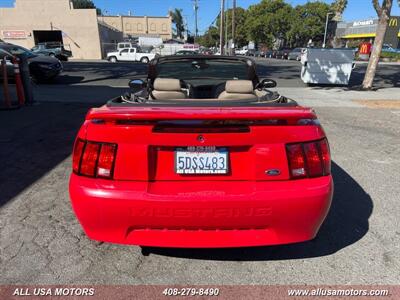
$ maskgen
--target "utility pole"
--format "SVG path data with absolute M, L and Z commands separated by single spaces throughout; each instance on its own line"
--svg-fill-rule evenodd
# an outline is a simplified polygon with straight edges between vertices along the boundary
M 229 52 L 229 48 L 228 31 L 228 13 L 227 13 L 229 9 L 229 0 L 226 0 L 226 5 L 225 22 L 225 54 L 227 55 L 231 54 Z
M 194 4 L 195 18 L 195 38 L 199 37 L 198 36 L 198 8 L 199 8 L 198 4 L 198 0 L 194 0 Z
M 232 55 L 235 55 L 235 46 L 236 48 L 235 41 L 235 16 L 236 4 L 236 0 L 233 0 L 232 17 L 232 44 L 233 46 L 231 50 L 232 50 Z
M 223 55 L 224 53 L 224 1 L 226 0 L 221 0 L 220 20 L 220 54 Z

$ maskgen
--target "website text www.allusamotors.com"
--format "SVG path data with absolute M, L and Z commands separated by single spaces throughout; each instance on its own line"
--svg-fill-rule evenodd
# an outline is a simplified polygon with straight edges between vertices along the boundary
M 288 296 L 340 296 L 338 297 L 345 296 L 363 297 L 374 296 L 374 297 L 381 296 L 388 296 L 390 292 L 386 289 L 373 289 L 369 290 L 363 289 L 334 289 L 319 288 L 315 289 L 288 289 Z

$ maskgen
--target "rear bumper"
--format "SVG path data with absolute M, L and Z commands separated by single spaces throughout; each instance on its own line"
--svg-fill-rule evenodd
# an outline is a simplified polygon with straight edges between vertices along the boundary
M 333 182 L 331 176 L 312 179 L 278 182 L 143 182 L 111 181 L 86 178 L 72 174 L 70 181 L 70 195 L 73 208 L 86 233 L 91 239 L 114 243 L 166 247 L 208 247 L 236 247 L 270 245 L 293 243 L 309 240 L 314 238 L 327 214 L 330 206 L 333 192 Z

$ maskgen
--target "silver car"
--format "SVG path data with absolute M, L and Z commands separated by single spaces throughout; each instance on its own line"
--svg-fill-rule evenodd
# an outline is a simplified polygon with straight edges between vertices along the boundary
M 300 61 L 302 52 L 303 52 L 305 48 L 296 48 L 292 50 L 288 55 L 288 59 L 291 60 L 295 60 Z

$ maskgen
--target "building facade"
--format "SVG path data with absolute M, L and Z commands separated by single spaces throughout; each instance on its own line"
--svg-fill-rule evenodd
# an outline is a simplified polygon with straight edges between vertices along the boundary
M 170 17 L 143 17 L 129 16 L 125 17 L 97 16 L 96 9 L 74 9 L 72 2 L 68 0 L 15 0 L 14 7 L 6 8 L 0 8 L 0 39 L 10 43 L 16 44 L 30 49 L 39 43 L 48 42 L 59 42 L 72 51 L 73 58 L 80 59 L 101 59 L 107 51 L 106 46 L 113 45 L 132 36 L 157 36 L 167 39 L 172 37 L 172 21 Z
M 364 42 L 369 42 L 373 43 L 375 37 L 378 24 L 378 19 L 372 19 L 357 20 L 350 22 L 338 22 L 336 30 L 336 37 L 342 39 L 346 44 Z M 387 32 L 384 43 L 389 44 L 393 47 L 396 48 L 400 46 L 400 31 L 399 33 L 400 25 L 400 17 L 396 16 L 392 16 L 389 21 Z
M 113 28 L 123 33 L 124 38 L 132 38 L 142 36 L 155 36 L 160 37 L 164 40 L 171 39 L 172 37 L 172 19 L 170 16 L 164 17 L 138 16 L 98 16 L 99 23 L 104 23 Z
M 1 37 L 4 41 L 19 45 L 28 48 L 32 48 L 35 44 L 48 41 L 61 42 L 72 50 L 74 58 L 83 58 L 96 59 L 101 58 L 101 47 L 99 29 L 97 21 L 97 14 L 95 9 L 74 9 L 72 3 L 68 0 L 16 0 L 14 7 L 8 8 L 0 8 L 0 25 Z

